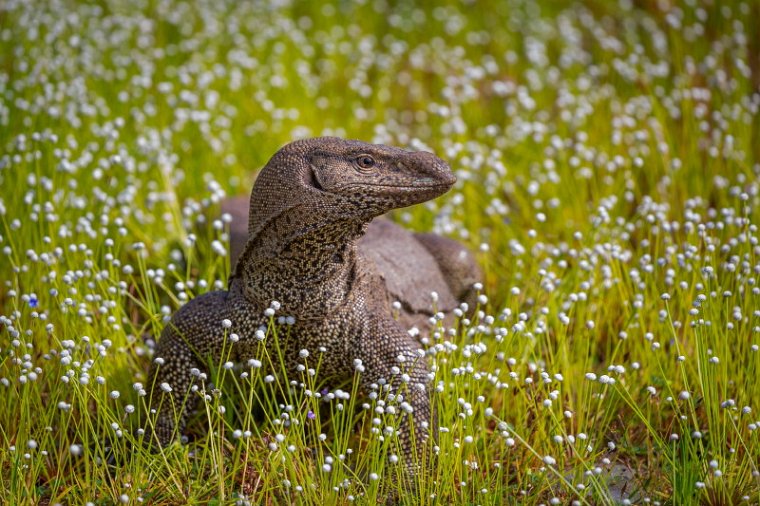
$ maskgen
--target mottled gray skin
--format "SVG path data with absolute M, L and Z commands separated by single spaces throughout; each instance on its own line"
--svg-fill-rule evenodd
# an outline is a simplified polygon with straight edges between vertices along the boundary
M 299 351 L 307 348 L 313 355 L 323 346 L 320 373 L 340 379 L 351 379 L 355 370 L 355 358 L 361 360 L 365 370 L 361 377 L 363 391 L 384 382 L 412 408 L 411 416 L 402 414 L 398 440 L 405 455 L 420 449 L 429 432 L 431 412 L 426 386 L 429 372 L 416 342 L 393 317 L 385 285 L 373 262 L 358 251 L 357 242 L 373 218 L 393 209 L 421 203 L 447 192 L 456 180 L 448 165 L 431 153 L 406 151 L 396 148 L 334 138 L 318 138 L 293 142 L 277 152 L 259 174 L 251 195 L 248 240 L 230 279 L 228 291 L 211 292 L 194 299 L 177 311 L 161 335 L 155 354 L 165 362 L 151 368 L 151 406 L 159 409 L 154 438 L 163 446 L 184 430 L 188 412 L 193 408 L 198 394 L 186 395 L 194 383 L 192 368 L 205 372 L 208 361 L 219 363 L 222 349 L 232 347 L 230 360 L 242 362 L 255 356 L 258 343 L 254 332 L 270 320 L 263 314 L 274 299 L 282 305 L 277 314 L 296 317 L 287 339 L 280 339 L 287 365 L 294 372 L 300 362 Z M 409 376 L 404 386 L 401 375 L 391 372 L 395 365 Z M 235 345 L 224 339 L 233 332 L 241 338 Z M 224 330 L 222 320 L 230 319 L 232 327 Z M 168 382 L 172 393 L 165 393 L 161 386 Z
M 471 251 L 455 240 L 432 233 L 414 233 L 386 219 L 378 218 L 370 222 L 365 234 L 357 242 L 358 251 L 373 262 L 383 280 L 391 302 L 400 302 L 401 309 L 394 312 L 402 326 L 407 329 L 415 327 L 422 331 L 431 329 L 430 318 L 436 311 L 445 312 L 448 324 L 452 318 L 450 312 L 462 302 L 467 302 L 471 312 L 476 306 L 477 292 L 473 289 L 474 284 L 482 281 L 482 273 Z M 230 214 L 231 220 L 229 225 L 230 259 L 233 266 L 245 247 L 248 237 L 249 197 L 231 197 L 223 200 L 221 204 L 222 213 Z M 438 299 L 434 302 L 431 292 L 438 294 Z

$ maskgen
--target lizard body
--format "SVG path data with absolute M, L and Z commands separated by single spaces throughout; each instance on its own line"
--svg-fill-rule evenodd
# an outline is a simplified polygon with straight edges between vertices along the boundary
M 353 376 L 357 359 L 365 369 L 361 376 L 364 390 L 386 382 L 394 393 L 401 393 L 411 415 L 402 415 L 399 430 L 399 443 L 407 455 L 426 440 L 431 411 L 425 387 L 429 373 L 416 342 L 392 316 L 385 284 L 373 261 L 356 247 L 372 219 L 392 209 L 420 203 L 445 193 L 456 181 L 447 164 L 430 153 L 405 151 L 397 148 L 327 137 L 292 142 L 276 153 L 260 173 L 251 194 L 247 242 L 232 273 L 227 291 L 214 291 L 195 298 L 178 310 L 165 328 L 158 343 L 150 376 L 152 387 L 151 404 L 159 409 L 154 434 L 159 444 L 164 445 L 184 429 L 188 412 L 193 408 L 198 394 L 186 395 L 209 360 L 217 364 L 227 336 L 235 332 L 240 341 L 232 345 L 231 360 L 244 361 L 255 356 L 258 343 L 255 333 L 270 320 L 264 313 L 273 301 L 279 301 L 280 313 L 296 319 L 280 346 L 284 348 L 285 362 L 294 372 L 299 362 L 299 351 L 323 349 L 320 373 L 346 379 Z M 407 378 L 393 372 L 394 367 L 402 368 Z M 231 322 L 231 328 L 223 328 L 225 318 Z M 411 424 L 418 436 L 413 444 Z M 176 427 L 174 412 L 179 414 Z

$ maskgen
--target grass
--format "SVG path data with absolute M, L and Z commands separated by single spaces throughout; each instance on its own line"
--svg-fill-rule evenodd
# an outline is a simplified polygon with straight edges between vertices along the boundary
M 0 8 L 0 225 L 0 502 L 11 504 L 374 503 L 394 496 L 409 504 L 735 504 L 760 502 L 760 405 L 760 306 L 758 226 L 760 219 L 760 78 L 758 6 L 755 2 L 510 2 L 444 3 L 431 10 L 382 2 L 274 5 L 231 2 L 6 2 Z M 285 378 L 278 358 L 261 353 L 261 366 L 230 370 L 212 363 L 213 388 L 191 426 L 190 443 L 151 453 L 142 445 L 139 430 L 153 423 L 143 395 L 153 342 L 176 307 L 197 295 L 225 285 L 229 264 L 214 241 L 228 241 L 217 205 L 223 196 L 249 192 L 257 169 L 286 141 L 322 133 L 432 150 L 450 162 L 460 180 L 446 197 L 393 215 L 408 227 L 450 235 L 474 248 L 485 273 L 484 296 L 474 317 L 428 335 L 439 435 L 413 487 L 395 458 L 394 417 L 383 411 L 383 395 L 372 398 L 352 384 L 332 385 L 320 381 L 318 353 L 307 358 L 302 378 Z

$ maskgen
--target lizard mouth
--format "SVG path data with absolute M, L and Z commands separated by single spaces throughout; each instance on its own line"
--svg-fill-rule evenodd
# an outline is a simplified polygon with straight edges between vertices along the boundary
M 438 181 L 432 178 L 425 178 L 416 181 L 410 184 L 397 184 L 399 185 L 376 183 L 371 183 L 351 184 L 343 186 L 342 189 L 359 189 L 368 187 L 379 190 L 404 190 L 406 191 L 447 189 L 451 188 L 452 183 Z

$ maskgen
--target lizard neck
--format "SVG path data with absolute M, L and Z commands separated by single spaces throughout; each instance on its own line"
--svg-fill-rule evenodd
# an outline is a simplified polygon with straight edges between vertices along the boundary
M 242 266 L 242 276 L 248 296 L 260 303 L 268 305 L 273 299 L 281 303 L 280 315 L 293 315 L 299 320 L 321 320 L 344 302 L 351 289 L 356 267 L 356 241 L 365 233 L 367 223 L 342 218 L 328 219 L 323 215 L 318 219 L 302 216 L 297 222 L 284 215 L 277 218 L 254 237 L 250 238 L 249 252 Z

